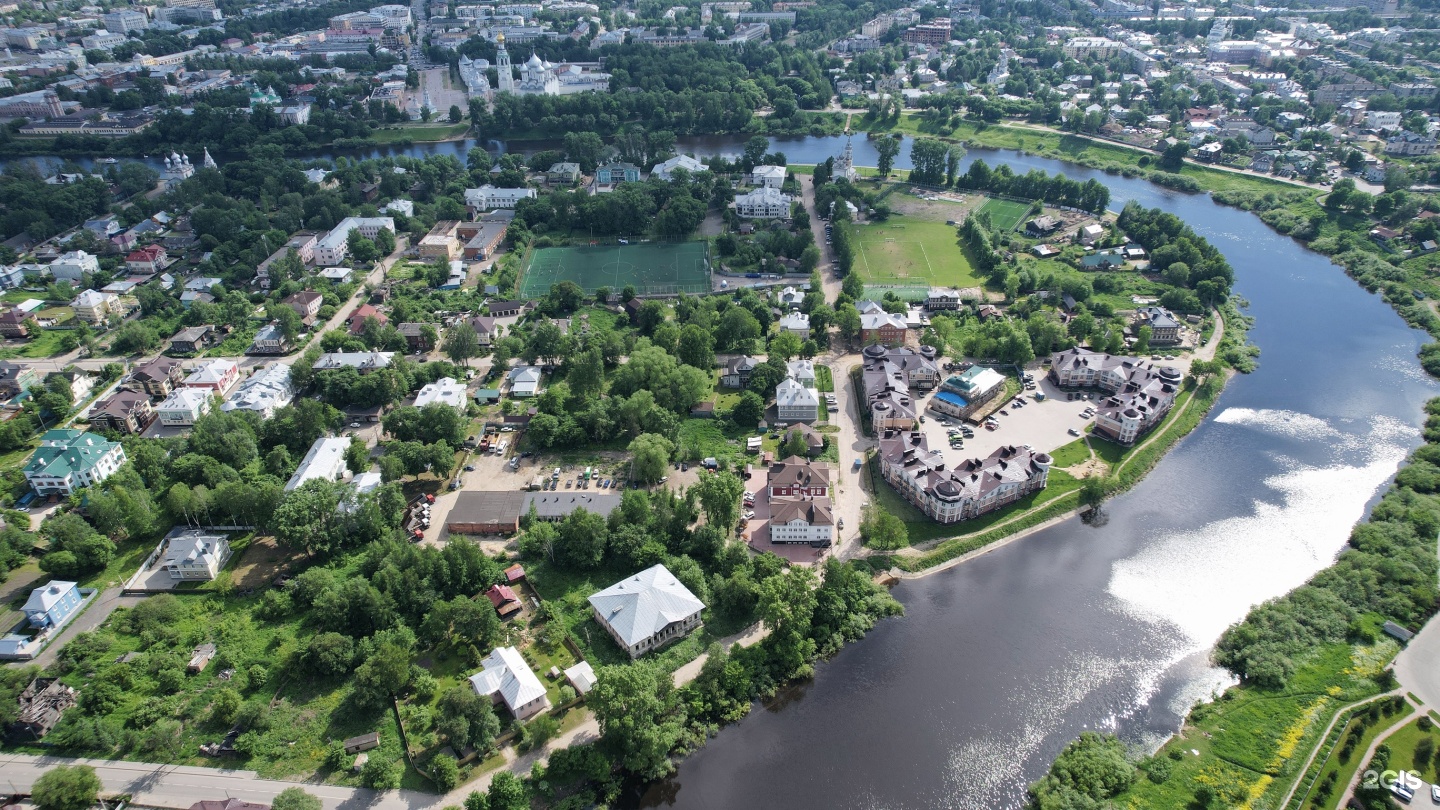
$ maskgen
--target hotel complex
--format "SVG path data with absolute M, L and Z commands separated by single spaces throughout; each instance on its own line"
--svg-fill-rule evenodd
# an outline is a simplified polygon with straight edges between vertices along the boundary
M 1069 388 L 1095 388 L 1110 394 L 1098 404 L 1094 430 L 1105 437 L 1126 445 L 1133 444 L 1140 435 L 1161 421 L 1173 404 L 1182 382 L 1182 373 L 1176 368 L 1159 366 L 1134 358 L 1119 357 L 1076 348 L 1052 355 L 1049 376 L 1056 385 Z
M 979 516 L 1003 507 L 1046 486 L 1052 459 L 1048 454 L 1014 446 L 1001 447 L 984 459 L 969 459 L 949 470 L 940 451 L 930 449 L 924 433 L 919 431 L 885 430 L 880 433 L 879 462 L 882 477 L 900 494 L 932 519 L 941 523 L 953 523 Z

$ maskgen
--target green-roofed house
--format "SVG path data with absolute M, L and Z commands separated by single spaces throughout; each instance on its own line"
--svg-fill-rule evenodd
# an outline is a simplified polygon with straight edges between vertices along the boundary
M 123 448 L 119 443 L 110 441 L 99 435 L 75 429 L 51 429 L 42 436 L 41 445 L 32 456 L 24 471 L 25 477 L 40 496 L 57 495 L 69 496 L 77 489 L 102 482 L 117 470 L 127 460 Z

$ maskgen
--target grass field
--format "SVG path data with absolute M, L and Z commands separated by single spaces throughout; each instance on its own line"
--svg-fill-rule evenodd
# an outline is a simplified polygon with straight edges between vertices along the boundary
M 989 198 L 980 208 L 979 212 L 988 214 L 996 230 L 1001 231 L 1010 231 L 1017 227 L 1029 213 L 1030 206 L 1024 203 L 993 198 Z
M 702 242 L 650 243 L 630 245 L 592 245 L 536 249 L 520 281 L 520 295 L 524 298 L 537 298 L 546 294 L 552 285 L 564 281 L 572 281 L 591 294 L 603 286 L 617 291 L 632 285 L 639 294 L 707 293 L 710 289 L 710 271 L 706 245 Z
M 871 284 L 889 284 L 927 286 L 975 287 L 981 284 L 968 258 L 958 245 L 955 228 L 942 222 L 925 221 L 899 216 L 882 223 L 868 224 L 855 229 L 858 246 L 856 266 L 863 280 Z

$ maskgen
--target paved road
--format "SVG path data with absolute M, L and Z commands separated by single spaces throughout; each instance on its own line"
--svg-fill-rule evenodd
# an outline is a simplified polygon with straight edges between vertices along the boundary
M 1440 708 L 1440 622 L 1432 618 L 1399 654 L 1394 663 L 1394 671 L 1397 679 L 1404 689 L 1418 697 L 1429 708 Z
M 225 770 L 185 766 L 164 766 L 144 763 L 34 756 L 12 754 L 0 758 L 0 784 L 17 792 L 26 793 L 38 776 L 58 764 L 87 764 L 95 769 L 106 792 L 132 794 L 134 803 L 159 807 L 187 808 L 198 800 L 235 798 L 268 806 L 281 791 L 297 783 L 260 779 L 254 771 Z M 370 790 L 315 784 L 302 784 L 305 790 L 320 799 L 326 810 L 411 810 L 439 805 L 439 796 L 411 791 L 390 791 L 382 794 Z

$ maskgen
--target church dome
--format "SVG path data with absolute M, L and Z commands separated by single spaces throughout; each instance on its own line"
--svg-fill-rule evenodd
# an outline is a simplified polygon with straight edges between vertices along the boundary
M 531 68 L 539 68 L 543 67 L 542 63 L 537 54 L 532 53 L 532 55 L 525 65 Z

